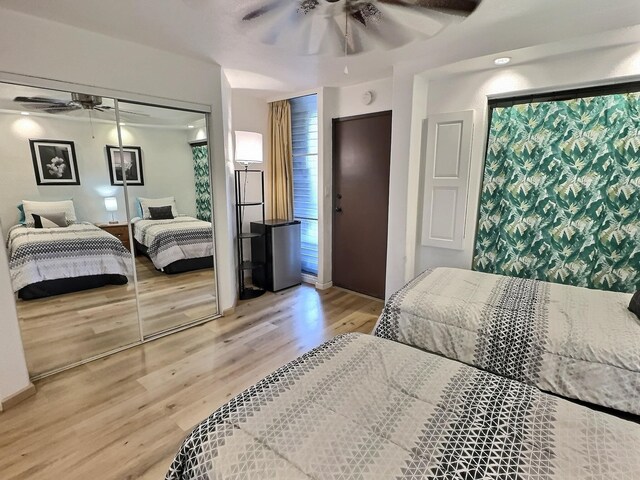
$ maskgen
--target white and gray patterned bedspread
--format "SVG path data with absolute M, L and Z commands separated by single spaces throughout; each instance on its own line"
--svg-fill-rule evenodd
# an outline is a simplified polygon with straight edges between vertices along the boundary
M 90 223 L 80 222 L 64 228 L 48 228 L 38 229 L 20 225 L 10 228 L 7 243 L 12 284 L 15 292 L 27 286 L 44 281 L 106 274 L 131 276 L 131 255 L 119 239 Z
M 640 411 L 640 320 L 627 309 L 631 295 L 482 273 L 452 268 L 438 268 L 424 273 L 392 296 L 386 305 L 374 331 L 375 335 L 410 345 L 479 367 L 491 372 L 536 386 L 545 391 L 638 415 Z
M 159 220 L 137 219 L 133 220 L 135 239 L 148 249 L 148 254 L 157 269 L 162 269 L 174 262 L 181 260 L 209 257 L 213 257 L 213 237 L 212 224 L 187 216 L 178 216 L 171 220 Z
M 337 337 L 278 370 L 220 408 L 194 429 L 184 442 L 167 475 L 166 480 L 248 479 L 437 479 L 640 479 L 640 425 L 589 409 L 541 392 L 536 388 L 397 343 L 364 334 L 348 334 Z

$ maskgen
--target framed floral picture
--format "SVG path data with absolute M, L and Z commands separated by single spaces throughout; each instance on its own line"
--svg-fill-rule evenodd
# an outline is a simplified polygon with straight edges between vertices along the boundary
M 124 178 L 126 178 L 127 185 L 144 185 L 141 147 L 135 146 L 123 146 L 121 151 L 119 146 L 106 145 L 109 174 L 110 172 L 111 185 L 119 186 L 124 185 Z
M 80 181 L 74 142 L 70 141 L 35 139 L 29 140 L 37 185 L 80 185 Z

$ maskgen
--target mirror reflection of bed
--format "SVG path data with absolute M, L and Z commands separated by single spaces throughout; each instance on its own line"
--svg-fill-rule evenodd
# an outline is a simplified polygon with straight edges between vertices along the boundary
M 136 216 L 132 220 L 132 228 L 135 248 L 141 316 L 146 334 L 151 335 L 198 319 L 210 313 L 211 305 L 215 300 L 213 249 L 213 232 L 211 222 L 186 214 L 179 213 L 175 196 L 159 198 L 136 198 Z
M 101 97 L 0 83 L 0 164 L 4 173 L 0 178 L 0 222 L 29 371 L 34 379 L 182 328 L 218 316 L 217 291 L 214 265 L 215 245 L 211 215 L 211 188 L 205 113 L 129 103 Z M 119 124 L 116 120 L 116 107 L 120 112 Z

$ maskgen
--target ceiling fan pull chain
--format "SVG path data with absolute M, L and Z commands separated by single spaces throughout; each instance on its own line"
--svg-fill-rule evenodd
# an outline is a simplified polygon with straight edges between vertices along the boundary
M 345 7 L 345 30 L 344 43 L 345 59 L 345 63 L 344 74 L 347 75 L 349 74 L 347 59 L 348 55 L 348 22 L 349 12 L 347 7 Z
M 93 111 L 89 110 L 90 127 L 91 129 L 92 139 L 95 139 L 94 128 L 92 120 L 92 112 Z

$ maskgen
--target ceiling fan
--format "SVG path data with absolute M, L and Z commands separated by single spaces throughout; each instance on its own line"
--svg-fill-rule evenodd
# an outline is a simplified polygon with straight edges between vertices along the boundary
M 467 17 L 477 8 L 482 0 L 263 0 L 267 2 L 254 8 L 241 17 L 244 22 L 261 23 L 263 27 L 263 43 L 297 47 L 302 54 L 356 54 L 375 47 L 396 48 L 417 38 L 433 36 L 455 17 Z
M 85 110 L 103 112 L 115 112 L 115 108 L 107 105 L 103 105 L 102 97 L 93 95 L 71 93 L 71 100 L 69 101 L 45 97 L 37 96 L 28 97 L 22 96 L 15 97 L 14 101 L 21 104 L 26 108 L 38 111 L 41 111 L 52 114 L 57 114 L 71 112 L 79 110 Z M 120 113 L 148 117 L 149 115 L 132 111 L 120 110 Z

